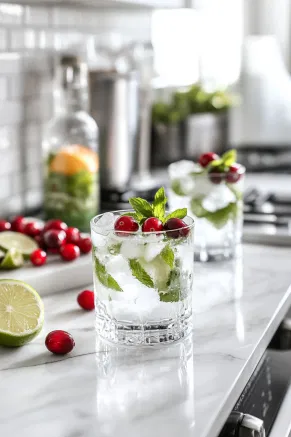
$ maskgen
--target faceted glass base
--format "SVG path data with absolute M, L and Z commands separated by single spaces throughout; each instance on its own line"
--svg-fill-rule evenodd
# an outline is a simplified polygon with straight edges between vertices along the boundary
M 103 317 L 99 314 L 96 318 L 96 330 L 98 335 L 104 340 L 115 344 L 127 346 L 151 346 L 168 345 L 187 337 L 192 330 L 192 312 L 189 311 L 179 318 L 162 320 L 157 323 L 135 324 L 124 322 L 118 322 L 108 317 Z

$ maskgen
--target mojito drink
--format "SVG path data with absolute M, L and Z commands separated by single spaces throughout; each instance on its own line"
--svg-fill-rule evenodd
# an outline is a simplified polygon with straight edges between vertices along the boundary
M 93 247 L 93 257 L 96 321 L 96 328 L 99 335 L 110 342 L 131 345 L 153 345 L 172 342 L 185 337 L 191 328 L 192 299 L 193 261 L 194 250 L 193 243 L 193 219 L 187 215 L 186 207 L 170 213 L 165 212 L 166 199 L 163 188 L 157 192 L 153 205 L 140 198 L 129 199 L 134 210 L 128 211 L 119 211 L 97 216 L 91 222 L 91 228 Z
M 170 208 L 179 208 L 181 204 L 187 207 L 190 215 L 195 218 L 195 259 L 202 261 L 218 260 L 232 258 L 238 253 L 242 235 L 243 211 L 243 184 L 245 168 L 236 163 L 236 151 L 230 150 L 220 157 L 213 153 L 208 153 L 201 156 L 198 163 L 190 161 L 182 161 L 174 163 L 169 166 L 170 187 L 169 196 L 169 202 Z

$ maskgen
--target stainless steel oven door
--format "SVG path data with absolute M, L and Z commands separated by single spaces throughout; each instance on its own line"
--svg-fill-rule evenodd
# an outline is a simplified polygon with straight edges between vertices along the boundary
M 291 437 L 291 385 L 290 385 L 281 406 L 275 421 L 270 432 L 269 437 Z

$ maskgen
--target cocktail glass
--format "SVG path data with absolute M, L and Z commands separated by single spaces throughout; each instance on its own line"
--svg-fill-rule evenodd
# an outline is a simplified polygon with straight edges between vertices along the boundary
M 210 174 L 203 170 L 192 161 L 180 161 L 169 165 L 170 190 L 168 194 L 169 200 L 169 205 L 171 209 L 181 208 L 181 205 L 188 208 L 188 212 L 195 220 L 195 259 L 202 261 L 208 261 L 228 259 L 235 257 L 240 251 L 240 246 L 242 235 L 243 213 L 243 188 L 245 169 L 242 165 L 239 180 L 235 182 L 228 182 L 227 173 L 216 173 L 212 171 Z
M 96 328 L 98 335 L 109 342 L 127 345 L 151 345 L 168 344 L 184 337 L 191 331 L 193 264 L 194 251 L 193 236 L 194 220 L 188 216 L 183 219 L 187 227 L 171 231 L 149 232 L 128 232 L 114 231 L 114 223 L 119 216 L 128 213 L 124 211 L 117 211 L 97 216 L 91 220 L 91 231 L 93 246 L 93 262 L 96 316 Z

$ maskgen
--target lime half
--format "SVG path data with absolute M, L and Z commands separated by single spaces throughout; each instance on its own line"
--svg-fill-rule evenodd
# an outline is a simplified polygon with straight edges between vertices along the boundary
M 24 263 L 23 255 L 16 249 L 12 248 L 7 251 L 4 258 L 1 262 L 0 265 L 0 269 L 13 269 L 21 267 Z
M 9 231 L 5 231 L 0 233 L 0 248 L 6 251 L 10 249 L 15 249 L 19 251 L 24 257 L 29 257 L 32 252 L 38 248 L 37 243 L 31 238 L 23 234 L 16 232 Z
M 29 342 L 36 337 L 42 328 L 44 319 L 44 308 L 41 298 L 35 290 L 27 284 L 21 281 L 6 279 L 0 280 L 0 345 L 12 347 L 16 347 L 21 346 Z

